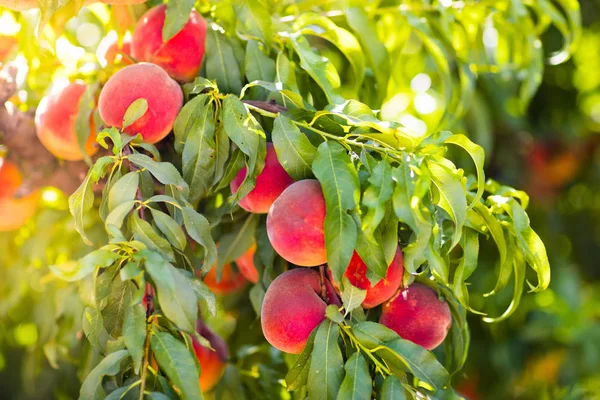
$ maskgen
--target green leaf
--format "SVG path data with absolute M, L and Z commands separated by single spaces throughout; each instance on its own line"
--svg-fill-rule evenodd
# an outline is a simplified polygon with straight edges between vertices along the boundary
M 344 367 L 346 373 L 339 392 L 337 396 L 337 400 L 344 400 L 348 399 L 353 400 L 370 400 L 372 391 L 372 382 L 367 361 L 365 359 L 359 351 L 357 351 L 350 356 Z
M 85 90 L 78 102 L 78 112 L 75 121 L 75 132 L 79 148 L 85 160 L 89 165 L 91 162 L 86 150 L 86 144 L 91 134 L 95 134 L 95 132 L 91 132 L 90 120 L 95 106 L 95 93 L 98 87 L 95 83 L 94 85 L 87 85 Z
M 144 98 L 139 98 L 132 102 L 125 112 L 123 118 L 122 125 L 122 129 L 125 129 L 135 123 L 139 119 L 147 112 L 148 108 L 148 101 Z
M 435 162 L 428 162 L 427 166 L 431 174 L 432 181 L 437 189 L 439 197 L 437 203 L 437 205 L 444 209 L 449 215 L 455 223 L 452 242 L 449 251 L 453 249 L 458 244 L 466 218 L 467 207 L 466 196 L 466 191 L 462 179 L 462 175 L 456 169 L 452 170 L 445 165 L 439 164 Z
M 77 190 L 69 197 L 69 209 L 74 218 L 75 228 L 82 238 L 85 243 L 89 245 L 93 244 L 85 234 L 84 223 L 85 214 L 93 207 L 94 197 L 90 171 L 88 174 Z
M 159 252 L 170 261 L 175 259 L 170 243 L 156 232 L 150 223 L 140 218 L 136 213 L 132 213 L 129 219 L 130 225 L 135 239 L 141 242 L 150 249 Z
M 183 343 L 166 332 L 158 332 L 152 336 L 151 343 L 151 348 L 158 363 L 159 367 L 163 370 L 174 386 L 180 390 L 180 395 L 183 400 L 194 400 L 203 398 L 202 394 L 200 390 L 198 369 L 195 361 L 189 351 Z
M 385 378 L 384 382 L 379 394 L 379 400 L 406 400 L 406 394 L 403 386 L 399 378 L 393 375 L 391 375 Z
M 105 394 L 101 384 L 104 376 L 114 376 L 120 372 L 120 364 L 129 354 L 127 350 L 120 350 L 106 356 L 88 375 L 82 384 L 79 397 L 80 400 L 87 400 L 104 399 Z
M 327 318 L 334 322 L 338 323 L 342 323 L 344 321 L 344 317 L 340 312 L 337 305 L 333 304 L 331 304 L 327 306 L 325 314 Z
M 99 132 L 96 138 L 96 140 L 103 148 L 108 149 L 108 145 L 106 142 L 106 137 L 110 138 L 113 144 L 112 151 L 113 155 L 118 155 L 123 147 L 123 143 L 121 137 L 121 135 L 118 129 L 114 127 L 106 128 Z
M 49 265 L 52 272 L 61 279 L 70 282 L 79 281 L 93 272 L 98 268 L 107 268 L 116 262 L 120 257 L 117 253 L 104 249 L 98 249 L 88 254 L 76 262 L 77 263 L 69 262 L 58 265 Z
M 373 284 L 386 276 L 388 265 L 386 261 L 384 250 L 381 244 L 382 240 L 371 235 L 366 234 L 360 230 L 358 236 L 356 246 L 356 251 L 367 267 L 368 269 L 367 276 Z
M 102 314 L 105 328 L 112 337 L 117 338 L 122 335 L 122 331 L 123 323 L 127 309 L 131 308 L 132 296 L 132 284 L 128 281 L 123 282 L 121 279 L 114 279 L 110 285 L 109 294 L 106 305 L 102 310 Z
M 455 271 L 453 284 L 454 294 L 463 306 L 473 312 L 479 313 L 471 308 L 469 304 L 469 294 L 466 281 L 478 266 L 479 242 L 479 236 L 478 232 L 465 227 L 461 241 L 461 246 L 463 250 L 463 255 Z
M 450 144 L 454 144 L 463 148 L 470 156 L 472 158 L 476 168 L 477 176 L 477 192 L 475 196 L 468 207 L 471 208 L 478 203 L 483 194 L 485 186 L 485 175 L 484 171 L 485 155 L 484 149 L 480 146 L 474 143 L 467 137 L 461 134 L 455 134 L 446 139 L 444 143 Z
M 105 225 L 107 226 L 107 231 L 109 225 L 111 225 L 119 229 L 120 229 L 123 224 L 124 219 L 134 206 L 136 201 L 132 200 L 124 203 L 120 204 L 114 208 L 107 217 L 105 221 Z
M 263 300 L 264 302 L 265 291 L 261 284 L 256 284 L 250 289 L 249 293 L 249 297 L 257 317 L 260 317 L 261 313 L 262 306 Z
M 351 259 L 357 239 L 357 226 L 349 212 L 356 209 L 360 193 L 358 176 L 348 154 L 342 146 L 334 142 L 324 142 L 319 146 L 317 156 L 313 163 L 313 171 L 321 185 L 326 203 L 326 215 L 324 223 L 325 240 L 328 264 L 336 281 L 340 281 Z
M 135 374 L 139 374 L 143 356 L 144 344 L 146 337 L 146 312 L 142 304 L 134 304 L 126 309 L 125 318 L 123 324 L 123 333 L 124 341 L 133 361 Z
M 334 104 L 342 103 L 343 99 L 339 94 L 337 89 L 340 87 L 340 78 L 333 64 L 327 59 L 319 55 L 312 50 L 308 41 L 303 35 L 297 33 L 289 36 L 292 45 L 300 59 L 300 65 L 320 87 L 323 91 L 329 103 Z
M 224 264 L 230 263 L 242 256 L 255 240 L 255 234 L 259 221 L 259 217 L 255 214 L 249 214 L 243 223 L 243 224 L 237 226 L 235 230 L 225 234 L 220 238 L 217 259 L 217 280 L 220 280 Z
M 169 184 L 173 185 L 185 195 L 187 195 L 189 189 L 187 184 L 173 165 L 173 164 L 166 162 L 156 162 L 146 155 L 140 154 L 132 154 L 127 156 L 128 160 L 139 167 L 147 169 L 159 182 L 166 185 Z
M 248 37 L 260 39 L 265 44 L 267 48 L 270 48 L 274 32 L 272 27 L 271 14 L 268 8 L 258 0 L 239 0 L 233 3 L 234 9 L 237 16 L 237 31 Z
M 170 241 L 171 245 L 181 250 L 185 250 L 187 243 L 187 239 L 184 232 L 180 226 L 172 217 L 165 213 L 154 208 L 150 208 L 155 224 L 166 237 Z
M 190 18 L 190 14 L 194 6 L 194 0 L 181 0 L 167 3 L 163 28 L 162 33 L 162 41 L 167 42 L 183 29 L 183 28 Z
M 266 136 L 260 124 L 256 120 L 253 115 L 249 113 L 243 103 L 235 96 L 228 95 L 223 102 L 223 109 L 222 114 L 224 129 L 229 137 L 247 157 L 246 162 L 246 175 L 242 183 L 233 197 L 234 202 L 238 201 L 242 198 L 254 188 L 256 181 L 256 177 L 263 171 L 266 154 Z
M 362 202 L 363 206 L 367 209 L 366 213 L 362 216 L 362 223 L 363 231 L 368 235 L 373 235 L 376 229 L 384 218 L 386 210 L 386 203 L 392 198 L 393 192 L 392 169 L 389 163 L 385 160 L 380 160 L 373 169 L 371 174 L 368 180 L 370 184 L 364 192 Z
M 205 252 L 204 261 L 202 267 L 203 270 L 207 270 L 217 262 L 217 252 L 216 245 L 211 235 L 210 225 L 206 218 L 189 207 L 185 207 L 182 211 L 184 225 L 189 236 L 204 248 Z
M 246 66 L 245 71 L 248 82 L 258 81 L 273 82 L 275 78 L 275 61 L 262 51 L 257 41 L 253 40 L 248 40 L 246 47 L 245 62 Z
M 343 289 L 341 295 L 346 315 L 355 309 L 360 307 L 366 296 L 367 292 L 368 291 L 359 289 L 352 285 L 348 279 L 344 276 L 342 281 L 342 285 Z
M 109 212 L 113 211 L 118 205 L 131 201 L 135 199 L 139 183 L 139 173 L 135 171 L 132 171 L 120 178 L 110 189 L 108 201 L 108 208 Z
M 335 399 L 342 383 L 343 376 L 344 372 L 342 368 L 343 362 L 342 354 L 338 344 L 339 332 L 339 325 L 327 319 L 316 328 L 317 331 L 312 352 L 307 386 L 309 398 L 330 399 Z
M 234 50 L 232 45 L 216 25 L 212 24 L 207 30 L 205 51 L 206 67 L 206 79 L 216 80 L 219 90 L 224 93 L 232 93 L 236 94 L 240 93 L 243 85 L 238 62 L 235 56 Z
M 198 307 L 196 293 L 187 280 L 180 271 L 155 253 L 144 252 L 140 257 L 145 257 L 146 270 L 150 275 L 156 287 L 159 305 L 165 316 L 181 329 L 191 334 L 195 333 L 195 326 Z
M 309 140 L 291 120 L 282 114 L 278 114 L 273 123 L 272 140 L 277 156 L 286 172 L 295 180 L 309 179 L 313 176 L 311 167 L 317 152 L 316 148 Z
M 92 347 L 100 354 L 104 353 L 106 348 L 106 344 L 110 337 L 104 326 L 102 315 L 98 309 L 91 307 L 86 307 L 83 313 L 82 324 L 82 328 Z
M 293 391 L 299 389 L 306 384 L 308 379 L 312 353 L 314 346 L 315 337 L 318 329 L 314 329 L 311 333 L 303 350 L 294 363 L 294 364 L 290 369 L 285 378 L 288 391 Z
M 205 302 L 208 310 L 211 315 L 216 316 L 216 300 L 215 296 L 208 286 L 200 279 L 190 278 L 188 282 L 196 294 L 197 299 Z
M 514 256 L 512 262 L 515 279 L 513 291 L 513 297 L 508 307 L 502 315 L 498 317 L 484 317 L 482 321 L 489 323 L 494 323 L 502 321 L 506 319 L 514 313 L 518 307 L 522 295 L 524 282 L 525 282 L 526 262 L 522 253 L 518 252 L 514 252 Z M 507 260 L 511 260 L 510 256 Z

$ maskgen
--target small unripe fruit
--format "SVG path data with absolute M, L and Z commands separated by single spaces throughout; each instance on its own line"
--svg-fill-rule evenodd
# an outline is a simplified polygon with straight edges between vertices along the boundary
M 434 290 L 420 283 L 414 283 L 407 288 L 400 290 L 397 295 L 383 305 L 380 323 L 396 332 L 400 337 L 413 342 L 429 350 L 436 348 L 443 342 L 452 324 L 452 316 L 448 304 L 440 299 Z
M 254 264 L 254 256 L 256 252 L 256 243 L 253 243 L 249 249 L 240 257 L 236 260 L 236 264 L 241 274 L 249 281 L 253 283 L 257 283 L 259 279 L 259 275 L 257 270 Z
M 147 99 L 148 107 L 147 112 L 132 124 L 124 129 L 125 133 L 132 135 L 141 134 L 146 142 L 155 143 L 161 140 L 170 133 L 176 118 L 183 104 L 183 94 L 179 85 L 169 77 L 167 73 L 157 65 L 149 63 L 139 63 L 125 67 L 112 76 L 101 91 L 99 99 L 99 108 L 100 116 L 107 125 L 122 128 L 123 118 L 130 105 L 139 98 Z
M 289 262 L 301 266 L 317 266 L 327 262 L 324 234 L 324 222 L 326 210 L 324 197 L 319 182 L 315 180 L 303 180 L 294 183 L 284 190 L 273 204 L 267 218 L 267 233 L 273 247 L 279 255 Z
M 313 269 L 298 268 L 286 272 L 277 277 L 270 285 L 265 295 L 261 311 L 261 322 L 263 333 L 268 342 L 276 348 L 287 353 L 298 354 L 302 352 L 311 333 L 325 318 L 325 308 L 330 304 L 341 305 L 329 280 L 325 278 L 324 282 L 329 302 L 320 297 L 321 293 L 321 282 L 319 273 Z
M 35 118 L 36 132 L 40 141 L 48 151 L 58 158 L 74 161 L 84 158 L 78 143 L 75 125 L 79 110 L 79 103 L 87 88 L 86 84 L 81 81 L 75 81 L 65 86 L 54 89 L 50 94 L 43 98 L 37 108 Z M 92 116 L 90 116 L 88 138 L 85 144 L 85 150 L 88 155 L 93 155 L 98 149 L 94 145 L 96 136 L 95 127 Z
M 287 173 L 278 161 L 276 153 L 272 143 L 267 143 L 267 149 L 264 170 L 257 176 L 255 188 L 239 201 L 239 205 L 247 211 L 254 213 L 268 213 L 271 206 L 284 190 L 291 185 L 294 181 Z M 244 180 L 246 175 L 246 168 L 244 167 L 233 180 L 230 185 L 232 193 L 236 192 Z
M 135 59 L 154 63 L 162 67 L 174 79 L 180 82 L 188 82 L 193 80 L 198 74 L 204 53 L 207 23 L 194 9 L 190 14 L 190 18 L 181 31 L 165 43 L 162 35 L 165 18 L 166 5 L 158 5 L 145 13 L 135 27 L 132 40 L 132 51 Z

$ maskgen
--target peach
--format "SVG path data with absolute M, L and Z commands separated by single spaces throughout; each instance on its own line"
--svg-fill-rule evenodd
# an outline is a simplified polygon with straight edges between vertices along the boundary
M 48 95 L 42 99 L 36 111 L 35 121 L 37 136 L 46 149 L 56 157 L 71 161 L 82 160 L 84 157 L 79 146 L 75 129 L 75 124 L 79 109 L 79 101 L 87 89 L 87 85 L 81 81 L 75 81 L 65 86 L 57 87 Z M 85 145 L 85 150 L 88 155 L 93 155 L 97 150 L 97 146 L 94 146 L 96 136 L 93 116 L 90 114 L 89 135 Z
M 278 161 L 276 153 L 272 143 L 267 143 L 267 149 L 264 170 L 257 176 L 255 188 L 239 201 L 239 205 L 247 211 L 254 213 L 268 213 L 270 208 L 273 203 L 289 185 L 295 182 L 287 173 Z M 231 193 L 236 193 L 246 176 L 246 168 L 244 167 L 237 175 L 230 184 Z
M 145 114 L 131 125 L 124 129 L 125 133 L 132 135 L 141 133 L 145 141 L 152 144 L 161 140 L 170 133 L 176 118 L 183 104 L 183 94 L 179 85 L 169 77 L 167 73 L 157 65 L 149 63 L 140 63 L 125 67 L 112 76 L 101 91 L 99 99 L 99 111 L 101 117 L 107 125 L 121 128 L 124 115 L 128 108 L 136 99 L 143 98 L 147 100 L 148 108 Z
M 125 37 L 120 47 L 119 44 L 117 35 L 108 35 L 102 39 L 98 47 L 97 57 L 103 66 L 114 64 L 119 62 L 128 65 L 133 64 L 133 61 L 126 56 L 131 56 L 131 37 Z
M 21 198 L 15 200 L 14 195 L 22 182 L 22 177 L 20 172 L 15 165 L 0 158 L 0 231 L 9 231 L 17 229 L 24 225 L 35 213 L 39 199 L 39 190 Z
M 132 51 L 135 59 L 154 63 L 165 69 L 171 77 L 180 82 L 188 82 L 193 80 L 198 74 L 204 53 L 207 22 L 194 10 L 190 13 L 190 18 L 181 31 L 165 43 L 162 36 L 166 6 L 160 5 L 149 9 L 142 17 L 135 27 L 132 42 Z
M 6 58 L 13 50 L 17 45 L 17 40 L 15 37 L 3 35 L 0 35 L 0 63 L 4 61 Z
M 313 269 L 298 268 L 283 273 L 274 280 L 266 291 L 261 311 L 261 322 L 263 333 L 267 341 L 276 348 L 284 352 L 295 354 L 301 353 L 311 333 L 325 318 L 325 308 L 330 304 L 341 305 L 329 280 L 324 278 L 329 302 L 320 297 L 321 291 L 321 282 L 319 273 Z
M 216 266 L 213 266 L 203 279 L 204 283 L 217 295 L 226 295 L 237 291 L 243 288 L 247 283 L 246 278 L 241 274 L 233 269 L 232 264 L 225 264 L 222 273 L 221 280 L 217 282 Z
M 257 283 L 259 279 L 259 275 L 254 263 L 253 259 L 256 252 L 256 243 L 253 243 L 249 249 L 240 257 L 236 261 L 239 271 L 247 280 L 253 283 Z
M 395 255 L 387 270 L 386 276 L 373 286 L 366 275 L 367 271 L 367 266 L 355 251 L 344 275 L 354 287 L 367 291 L 366 296 L 362 304 L 362 308 L 373 308 L 381 304 L 391 298 L 400 287 L 403 277 L 403 255 L 399 246 Z M 327 273 L 331 274 L 330 269 Z
M 209 331 L 208 328 L 204 328 L 200 334 L 206 338 L 215 350 L 203 346 L 193 338 L 193 348 L 201 367 L 201 371 L 199 380 L 199 384 L 202 392 L 207 392 L 214 388 L 223 375 L 226 364 L 228 351 L 226 343 L 217 335 Z
M 324 197 L 319 182 L 315 180 L 303 180 L 294 183 L 284 190 L 273 204 L 267 217 L 267 231 L 271 244 L 279 255 L 291 263 L 301 266 L 314 266 L 323 264 L 327 261 L 324 236 L 324 222 L 326 210 Z
M 397 295 L 384 304 L 379 322 L 385 326 L 395 331 L 400 337 L 413 342 L 429 350 L 436 348 L 443 342 L 452 324 L 452 318 L 450 309 L 447 303 L 439 299 L 437 293 L 432 289 L 420 283 L 414 283 L 407 288 L 400 290 Z

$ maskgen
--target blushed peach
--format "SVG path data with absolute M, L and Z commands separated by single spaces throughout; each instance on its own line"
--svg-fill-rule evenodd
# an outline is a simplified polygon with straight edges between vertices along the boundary
M 202 392 L 207 392 L 214 388 L 223 375 L 227 360 L 222 358 L 220 354 L 216 351 L 203 346 L 193 338 L 193 347 L 197 358 L 201 366 L 201 371 L 199 379 L 199 384 Z M 206 333 L 200 333 L 207 338 L 214 349 L 225 348 L 227 347 L 224 341 L 218 336 L 214 334 L 210 335 L 206 335 Z
M 9 231 L 17 229 L 24 225 L 35 213 L 39 199 L 39 191 L 36 191 L 22 198 L 16 199 L 14 196 L 17 190 L 22 183 L 22 175 L 15 165 L 0 158 L 0 231 Z
M 81 81 L 76 81 L 54 89 L 50 94 L 43 98 L 37 108 L 35 118 L 36 132 L 40 141 L 48 151 L 58 158 L 74 161 L 84 158 L 78 143 L 75 125 L 79 110 L 79 103 L 88 86 Z M 93 155 L 98 149 L 94 145 L 96 136 L 93 116 L 90 115 L 89 130 L 89 135 L 85 145 L 85 150 L 88 155 Z
M 449 306 L 446 302 L 439 299 L 437 293 L 432 289 L 420 283 L 414 283 L 407 288 L 400 290 L 397 295 L 383 305 L 382 312 L 379 322 L 385 326 L 395 331 L 400 337 L 413 342 L 429 350 L 436 348 L 443 342 L 452 324 L 452 318 Z
M 183 93 L 177 82 L 171 79 L 165 71 L 157 65 L 149 63 L 140 63 L 125 67 L 112 76 L 101 91 L 99 99 L 99 111 L 101 117 L 107 125 L 121 128 L 124 115 L 128 108 L 136 99 L 143 98 L 147 100 L 148 106 L 146 113 L 131 125 L 124 129 L 125 133 L 133 135 L 141 133 L 145 141 L 149 143 L 155 143 L 161 140 L 170 133 L 176 118 L 183 104 Z
M 372 308 L 378 306 L 392 297 L 400 287 L 403 277 L 403 255 L 400 247 L 398 247 L 394 258 L 388 267 L 386 277 L 373 286 L 366 276 L 367 270 L 367 266 L 355 251 L 344 275 L 346 276 L 352 285 L 360 289 L 367 291 L 366 296 L 362 304 L 362 308 Z
M 257 176 L 255 188 L 239 201 L 239 205 L 247 211 L 254 213 L 268 213 L 271 206 L 286 188 L 295 182 L 287 173 L 278 161 L 276 153 L 272 143 L 267 143 L 267 149 L 264 170 Z M 236 192 L 244 180 L 246 175 L 246 168 L 244 167 L 231 182 L 230 186 L 232 193 Z
M 159 5 L 147 11 L 138 22 L 134 30 L 132 41 L 132 51 L 135 59 L 154 63 L 164 68 L 171 77 L 180 82 L 188 82 L 193 80 L 198 74 L 204 53 L 207 22 L 194 10 L 190 13 L 190 18 L 181 31 L 165 43 L 162 36 L 165 17 L 166 5 Z
M 267 233 L 273 247 L 279 255 L 291 263 L 301 266 L 314 266 L 323 264 L 327 261 L 324 236 L 324 222 L 326 210 L 324 197 L 319 182 L 315 180 L 303 180 L 294 183 L 284 190 L 271 207 L 267 219 Z
M 108 35 L 102 39 L 98 46 L 97 57 L 103 66 L 118 63 L 122 63 L 128 65 L 133 64 L 133 61 L 126 56 L 131 56 L 131 37 L 125 37 L 120 47 L 117 35 Z
M 216 295 L 226 295 L 238 291 L 248 284 L 246 278 L 241 274 L 233 269 L 232 264 L 225 264 L 222 273 L 221 280 L 217 282 L 216 266 L 213 266 L 211 270 L 204 276 L 203 281 Z
M 330 304 L 341 305 L 335 292 L 327 277 L 325 280 L 328 302 L 321 298 L 321 282 L 319 273 L 313 269 L 298 268 L 286 272 L 277 277 L 271 284 L 266 292 L 261 311 L 261 323 L 264 336 L 271 345 L 284 352 L 295 354 L 301 353 L 311 333 L 325 318 L 325 308 Z
M 257 283 L 259 279 L 259 275 L 257 270 L 254 264 L 254 256 L 256 252 L 256 243 L 253 243 L 249 249 L 240 257 L 236 261 L 239 271 L 247 280 L 253 283 Z

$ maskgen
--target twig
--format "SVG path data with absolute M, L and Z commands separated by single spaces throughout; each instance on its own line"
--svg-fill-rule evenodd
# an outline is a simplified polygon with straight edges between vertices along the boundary
M 278 104 L 274 101 L 265 102 L 265 101 L 246 100 L 242 100 L 243 103 L 247 104 L 260 109 L 270 112 L 275 113 L 279 113 L 287 111 L 287 108 Z
M 328 305 L 330 300 L 331 299 L 329 299 L 326 281 L 325 271 L 326 265 L 321 265 L 320 267 L 319 265 L 320 280 L 321 292 L 321 296 L 320 296 Z

